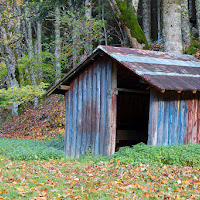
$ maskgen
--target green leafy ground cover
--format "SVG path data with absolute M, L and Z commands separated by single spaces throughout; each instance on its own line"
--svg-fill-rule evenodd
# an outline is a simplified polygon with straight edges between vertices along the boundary
M 191 144 L 184 146 L 154 147 L 148 146 L 143 144 L 139 144 L 132 147 L 126 147 L 122 148 L 114 155 L 109 158 L 105 157 L 95 157 L 89 154 L 79 159 L 68 159 L 64 157 L 62 140 L 52 141 L 38 141 L 24 140 L 0 139 L 0 199 L 95 199 L 200 199 L 200 164 L 199 160 L 200 152 L 200 145 L 196 144 Z

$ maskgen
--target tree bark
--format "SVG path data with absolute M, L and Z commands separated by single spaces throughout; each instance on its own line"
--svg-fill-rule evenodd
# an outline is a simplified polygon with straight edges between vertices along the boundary
M 200 0 L 196 0 L 195 2 L 196 10 L 197 24 L 198 31 L 199 37 L 200 40 Z
M 102 15 L 102 21 L 103 23 L 104 35 L 105 44 L 107 47 L 108 43 L 107 30 L 106 29 L 104 15 L 104 9 L 103 0 L 102 1 L 102 13 L 101 11 Z
M 26 10 L 28 14 L 28 16 L 26 20 L 27 32 L 27 41 L 28 53 L 28 57 L 30 61 L 29 73 L 30 77 L 31 83 L 32 86 L 36 86 L 37 85 L 36 76 L 36 72 L 34 66 L 32 62 L 33 62 L 34 51 L 33 44 L 32 32 L 31 21 L 30 12 L 29 8 L 26 8 Z M 35 96 L 34 101 L 34 106 L 37 106 L 39 101 L 37 96 L 36 98 Z
M 183 45 L 183 49 L 185 50 L 189 48 L 191 44 L 191 37 L 190 26 L 189 17 L 188 4 L 188 0 L 181 0 L 181 13 L 182 33 Z
M 193 8 L 192 4 L 194 4 L 192 2 L 193 0 L 188 0 L 189 8 L 189 16 L 192 17 L 193 15 Z M 195 0 L 196 1 L 198 0 Z
M 138 10 L 139 0 L 132 0 L 132 1 L 133 9 L 134 7 L 136 14 Z
M 18 88 L 19 87 L 19 83 L 18 82 L 15 74 L 16 72 L 16 68 L 17 64 L 15 56 L 13 50 L 9 44 L 8 43 L 8 38 L 7 33 L 5 27 L 1 24 L 0 23 L 0 28 L 1 36 L 4 42 L 4 48 L 5 54 L 7 54 L 6 64 L 7 68 L 9 83 L 10 87 L 14 87 Z M 14 116 L 18 116 L 18 104 L 17 102 L 13 102 L 11 108 L 12 106 L 12 115 Z
M 91 19 L 92 15 L 92 4 L 91 0 L 85 0 L 85 15 L 86 19 Z
M 132 6 L 132 9 L 129 9 L 127 1 L 111 0 L 109 1 L 112 8 L 115 9 L 117 17 L 124 28 L 125 32 L 126 32 L 132 47 L 138 49 L 148 48 L 149 47 L 148 44 L 146 37 L 139 24 L 137 20 L 137 17 L 134 9 Z
M 41 63 L 41 59 L 42 47 L 42 40 L 41 42 L 42 36 L 41 37 L 42 33 L 42 25 L 40 21 L 38 20 L 36 23 L 37 35 L 36 50 L 38 57 L 38 58 L 37 62 L 40 63 Z M 39 68 L 38 73 L 38 79 L 41 80 L 42 76 L 42 72 Z M 39 10 L 39 7 L 37 7 L 37 10 Z
M 158 27 L 158 40 L 160 40 L 162 36 L 161 20 L 161 8 L 162 10 L 161 1 L 159 0 L 157 0 L 157 11 L 158 15 L 157 13 Z
M 181 54 L 183 49 L 182 44 L 181 24 L 181 4 L 180 0 L 164 0 L 163 3 L 163 28 L 164 46 L 164 50 L 167 52 L 176 53 Z
M 143 16 L 142 14 L 143 19 L 142 17 L 143 21 L 143 30 L 145 35 L 148 42 L 150 42 L 151 34 L 151 9 L 150 0 L 142 0 L 142 10 Z
M 87 20 L 90 20 L 92 17 L 92 1 L 90 0 L 86 0 L 85 3 L 85 10 L 86 8 L 85 12 L 85 16 Z M 88 38 L 88 45 L 86 47 L 85 52 L 83 58 L 84 58 L 92 52 L 92 40 L 89 38 L 91 38 L 90 35 L 90 31 L 88 32 L 86 37 Z
M 57 5 L 55 11 L 55 52 L 56 68 L 56 82 L 55 80 L 56 84 L 60 79 L 61 73 L 61 67 L 59 59 L 60 58 L 61 50 L 61 45 L 60 28 L 60 9 Z

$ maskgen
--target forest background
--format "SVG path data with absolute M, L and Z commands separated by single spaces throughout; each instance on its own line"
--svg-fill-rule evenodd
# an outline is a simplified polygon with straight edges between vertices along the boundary
M 159 51 L 165 51 L 173 53 L 184 53 L 196 55 L 198 58 L 200 45 L 199 41 L 200 25 L 200 0 L 93 0 L 71 0 L 67 1 L 57 0 L 2 0 L 0 4 L 0 107 L 12 110 L 12 115 L 16 117 L 19 113 L 19 108 L 28 103 L 34 106 L 38 105 L 42 96 L 45 92 L 44 89 L 57 82 L 62 76 L 65 73 L 82 61 L 100 44 L 107 45 L 137 48 L 140 49 L 149 49 Z

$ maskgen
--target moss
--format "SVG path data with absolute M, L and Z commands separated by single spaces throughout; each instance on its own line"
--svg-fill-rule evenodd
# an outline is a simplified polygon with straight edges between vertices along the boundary
M 192 39 L 190 47 L 184 51 L 184 55 L 185 54 L 195 55 L 198 49 L 200 49 L 200 44 L 198 44 L 193 40 Z
M 128 6 L 131 3 L 127 1 L 129 0 L 119 1 L 121 0 L 116 0 L 116 1 L 121 13 L 120 17 L 123 21 L 123 22 L 130 30 L 131 35 L 132 37 L 137 39 L 138 43 L 143 44 L 145 44 L 144 49 L 149 49 L 149 46 L 145 35 L 143 31 L 138 22 L 137 17 L 133 8 Z

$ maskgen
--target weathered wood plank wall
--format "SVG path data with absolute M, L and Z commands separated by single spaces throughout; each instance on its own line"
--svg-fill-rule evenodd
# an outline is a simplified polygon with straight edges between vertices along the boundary
M 66 106 L 65 149 L 66 156 L 71 157 L 79 157 L 84 154 L 90 149 L 93 154 L 100 155 L 110 155 L 110 153 L 114 153 L 115 146 L 116 124 L 116 98 L 113 94 L 113 88 L 118 86 L 116 84 L 117 79 L 116 72 L 116 68 L 114 71 L 112 60 L 99 58 L 94 62 L 82 73 L 74 80 L 70 84 L 70 90 L 66 94 Z M 115 124 L 111 128 L 111 124 Z
M 154 89 L 151 89 L 150 98 L 149 124 L 148 144 L 153 145 L 159 145 L 182 144 L 186 144 L 190 142 L 199 143 L 200 135 L 200 116 L 199 112 L 200 106 L 200 94 L 193 94 L 189 92 L 182 93 L 180 94 L 176 92 L 166 92 L 163 94 L 159 92 Z

